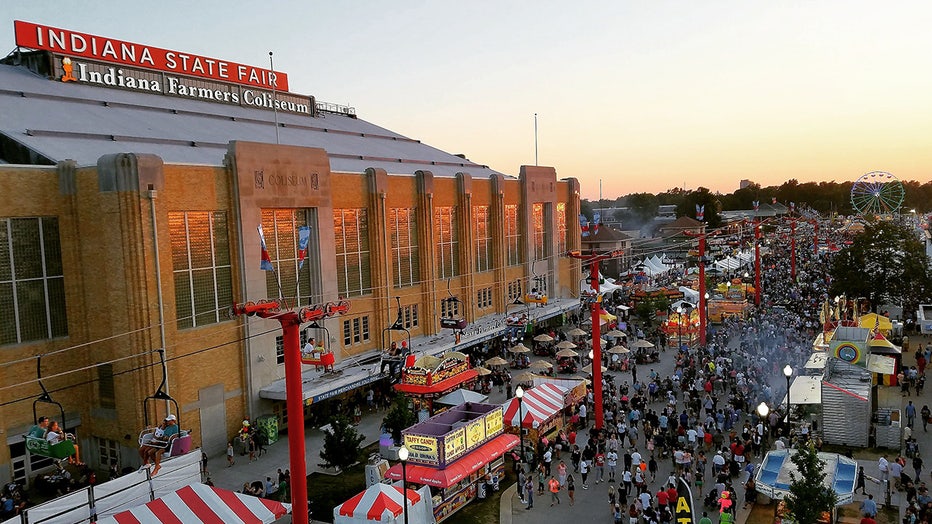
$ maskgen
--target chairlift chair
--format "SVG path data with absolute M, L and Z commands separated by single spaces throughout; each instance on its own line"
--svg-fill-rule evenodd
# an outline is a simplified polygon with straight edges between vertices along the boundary
M 191 437 L 190 430 L 181 430 L 180 409 L 178 402 L 165 391 L 167 380 L 167 366 L 165 360 L 165 351 L 163 347 L 155 350 L 159 355 L 162 372 L 162 381 L 154 394 L 146 397 L 143 402 L 145 428 L 139 433 L 138 442 L 140 446 L 147 445 L 152 447 L 168 449 L 164 454 L 165 458 L 186 454 L 191 448 Z M 179 432 L 171 437 L 168 442 L 161 444 L 153 442 L 158 424 L 150 424 L 148 406 L 150 400 L 170 402 L 174 407 L 174 413 L 177 419 L 177 424 L 179 428 Z
M 534 285 L 528 294 L 525 295 L 525 301 L 528 303 L 534 303 L 541 307 L 548 303 L 548 298 L 544 290 L 545 289 L 546 277 L 536 275 L 533 277 Z
M 459 306 L 462 302 L 451 292 L 450 287 L 451 279 L 448 279 L 447 284 L 449 297 L 442 299 L 442 303 L 446 305 L 445 309 L 449 312 L 446 317 L 441 318 L 440 322 L 441 328 L 448 329 L 452 329 L 458 335 L 465 329 L 469 323 L 463 316 L 458 313 Z
M 58 460 L 66 459 L 76 454 L 74 435 L 68 434 L 58 443 L 52 444 L 43 436 L 25 434 L 26 448 L 28 453 Z M 64 430 L 65 414 L 62 404 L 52 399 L 42 380 L 41 373 L 41 361 L 42 355 L 37 355 L 37 380 L 43 393 L 33 402 L 34 425 L 39 426 L 38 403 L 50 404 L 57 407 L 60 415 L 60 423 Z
M 322 367 L 324 371 L 333 372 L 333 368 L 335 361 L 335 357 L 330 347 L 330 334 L 328 329 L 317 321 L 313 321 L 307 328 L 322 331 L 324 336 L 315 338 L 319 343 L 317 346 L 309 348 L 309 351 L 302 351 L 301 356 L 302 363 L 306 365 L 313 365 L 319 372 Z
M 403 311 L 400 302 L 400 297 L 396 296 L 397 310 L 397 316 L 393 324 L 382 331 L 382 352 L 380 364 L 380 372 L 384 372 L 386 366 L 390 367 L 390 374 L 395 375 L 398 369 L 403 368 L 407 357 L 411 352 L 411 337 L 410 332 L 404 325 Z M 405 332 L 407 338 L 402 341 L 402 348 L 392 348 L 393 341 L 392 332 Z

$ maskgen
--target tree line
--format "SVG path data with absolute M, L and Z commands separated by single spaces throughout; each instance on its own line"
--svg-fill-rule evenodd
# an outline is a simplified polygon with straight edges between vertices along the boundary
M 613 199 L 605 199 L 593 201 L 581 200 L 581 212 L 591 220 L 595 211 L 607 208 L 627 208 L 607 217 L 603 212 L 603 220 L 612 218 L 633 225 L 643 224 L 657 216 L 660 205 L 676 205 L 676 216 L 695 216 L 695 204 L 705 206 L 705 220 L 712 227 L 718 226 L 720 212 L 753 208 L 753 202 L 758 201 L 763 205 L 776 201 L 787 206 L 792 202 L 798 205 L 804 205 L 822 214 L 855 215 L 850 199 L 850 194 L 853 182 L 811 182 L 801 183 L 795 179 L 791 179 L 778 186 L 763 187 L 754 183 L 728 194 L 714 193 L 702 186 L 694 190 L 673 188 L 659 194 L 645 193 L 633 193 Z M 932 211 L 932 182 L 903 181 L 905 196 L 900 212 L 905 213 L 915 209 L 918 214 Z

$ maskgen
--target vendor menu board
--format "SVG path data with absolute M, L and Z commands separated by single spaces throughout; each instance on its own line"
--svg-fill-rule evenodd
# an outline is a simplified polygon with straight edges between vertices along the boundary
M 407 434 L 403 436 L 404 445 L 409 451 L 409 461 L 415 463 L 419 463 L 431 465 L 439 465 L 438 445 L 438 441 L 437 437 Z
M 465 429 L 466 441 L 466 447 L 471 448 L 475 447 L 486 440 L 486 422 L 484 417 L 468 424 Z
M 449 463 L 464 454 L 467 449 L 466 436 L 466 427 L 462 427 L 447 434 L 444 437 L 444 447 L 445 451 L 444 456 L 444 462 Z

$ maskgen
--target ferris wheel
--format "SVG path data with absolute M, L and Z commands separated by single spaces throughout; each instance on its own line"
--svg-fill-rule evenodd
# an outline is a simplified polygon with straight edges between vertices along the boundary
M 905 192 L 903 185 L 895 176 L 890 173 L 882 171 L 872 171 L 861 176 L 853 183 L 850 195 L 850 200 L 855 211 L 861 215 L 879 215 L 896 213 L 903 203 Z

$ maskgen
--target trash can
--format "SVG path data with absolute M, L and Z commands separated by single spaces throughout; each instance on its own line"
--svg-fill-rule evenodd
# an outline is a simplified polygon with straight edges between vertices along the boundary
M 274 415 L 264 415 L 257 418 L 256 423 L 257 430 L 259 434 L 266 439 L 266 444 L 274 444 L 279 439 L 278 418 Z

